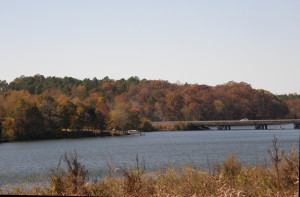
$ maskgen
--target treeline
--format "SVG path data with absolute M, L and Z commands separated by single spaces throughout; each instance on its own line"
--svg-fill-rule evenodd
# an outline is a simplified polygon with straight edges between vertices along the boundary
M 141 80 L 137 77 L 131 77 L 127 79 L 114 80 L 107 77 L 100 79 L 88 79 L 80 80 L 69 77 L 60 78 L 56 77 L 45 77 L 41 75 L 36 75 L 32 77 L 20 77 L 8 84 L 4 81 L 0 81 L 0 119 L 2 123 L 0 129 L 2 138 L 9 139 L 41 139 L 57 135 L 62 131 L 100 131 L 113 129 L 120 130 L 137 129 L 152 130 L 151 121 L 194 120 L 236 120 L 244 118 L 253 119 L 267 119 L 300 118 L 300 102 L 299 95 L 289 96 L 276 96 L 267 91 L 254 89 L 248 84 L 243 82 L 239 83 L 231 82 L 213 87 L 204 85 L 190 84 L 174 84 L 160 80 Z
M 293 93 L 295 94 L 288 94 L 278 95 L 279 98 L 285 100 L 293 100 L 300 99 L 300 94 Z
M 100 80 L 96 79 L 98 78 L 80 80 L 70 77 L 58 78 L 60 77 L 48 77 L 46 78 L 42 75 L 37 74 L 36 76 L 30 77 L 21 76 L 21 77 L 15 79 L 15 80 L 8 84 L 4 81 L 0 81 L 0 90 L 4 91 L 5 90 L 26 90 L 30 92 L 28 93 L 35 94 L 41 94 L 45 91 L 54 88 L 65 94 L 68 94 L 72 92 L 74 87 L 83 86 L 87 92 L 98 92 L 102 90 L 102 85 L 105 89 L 109 89 L 112 81 L 114 90 L 117 95 L 129 90 L 130 85 L 139 83 L 146 80 L 141 80 L 137 77 L 131 77 L 127 80 L 123 79 L 115 81 L 106 77 Z
M 278 97 L 284 101 L 288 107 L 289 109 L 289 118 L 296 118 L 294 119 L 300 118 L 300 94 L 285 94 L 283 95 L 278 95 Z

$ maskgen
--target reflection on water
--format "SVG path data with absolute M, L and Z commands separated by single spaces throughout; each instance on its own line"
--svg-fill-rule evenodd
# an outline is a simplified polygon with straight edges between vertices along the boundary
M 299 146 L 299 130 L 241 130 L 219 131 L 195 131 L 173 132 L 156 132 L 148 133 L 144 136 L 131 136 L 117 137 L 70 139 L 51 140 L 24 142 L 5 143 L 0 145 L 0 186 L 8 182 L 14 184 L 26 181 L 29 176 L 36 180 L 45 180 L 49 175 L 51 168 L 57 167 L 60 157 L 66 152 L 71 152 L 76 150 L 78 154 L 79 162 L 85 166 L 91 175 L 96 176 L 106 175 L 108 170 L 107 164 L 117 167 L 132 165 L 137 153 L 139 158 L 145 160 L 147 170 L 154 170 L 163 169 L 167 166 L 179 167 L 187 163 L 192 163 L 203 167 L 207 167 L 207 158 L 210 164 L 222 161 L 226 155 L 233 152 L 239 155 L 244 164 L 256 165 L 257 161 L 263 162 L 263 159 L 268 155 L 267 150 L 271 148 L 272 142 L 274 135 L 278 138 L 280 148 L 290 153 L 293 146 Z

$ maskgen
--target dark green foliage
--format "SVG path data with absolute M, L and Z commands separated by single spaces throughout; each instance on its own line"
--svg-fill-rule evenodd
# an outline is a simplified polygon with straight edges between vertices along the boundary
M 41 139 L 44 137 L 47 130 L 45 122 L 43 115 L 36 105 L 33 105 L 28 103 L 21 99 L 20 98 L 18 106 L 15 109 L 12 116 L 14 118 L 16 126 L 14 129 L 16 139 L 20 140 Z
M 39 103 L 39 108 L 43 115 L 45 126 L 45 127 L 50 136 L 51 134 L 51 133 L 56 131 L 59 130 L 60 126 L 59 124 L 61 121 L 61 120 L 58 113 L 58 104 L 52 96 L 47 96 L 41 95 L 38 97 Z
M 40 94 L 47 90 L 52 88 L 56 88 L 66 94 L 71 92 L 72 88 L 77 87 L 81 85 L 85 87 L 88 92 L 91 91 L 96 92 L 94 91 L 99 91 L 101 86 L 106 82 L 110 81 L 115 82 L 107 77 L 101 80 L 96 79 L 98 78 L 80 80 L 70 77 L 58 78 L 60 77 L 48 77 L 46 78 L 42 75 L 37 74 L 33 77 L 28 77 L 22 76 L 16 79 L 12 82 L 8 84 L 4 81 L 0 81 L 0 92 L 5 86 L 5 90 L 28 90 L 32 94 Z M 126 91 L 130 86 L 134 84 L 138 84 L 140 81 L 138 77 L 131 77 L 126 81 L 125 79 L 117 80 L 116 83 L 116 89 L 119 91 L 116 93 L 120 94 Z
M 42 114 L 39 110 L 36 105 L 32 105 L 34 106 L 31 106 L 26 110 L 24 120 L 23 120 L 25 125 L 24 126 L 24 138 L 27 139 L 41 139 L 43 136 L 46 129 L 45 126 L 44 119 Z
M 3 82 L 1 79 L 0 82 L 0 93 L 5 91 L 7 87 L 8 84 L 7 83 L 4 79 Z
M 71 90 L 73 86 L 77 86 L 83 83 L 79 80 L 69 77 L 60 78 L 54 77 L 48 77 L 46 78 L 42 75 L 36 75 L 33 77 L 28 77 L 22 76 L 16 79 L 8 85 L 7 89 L 10 90 L 27 90 L 32 94 L 40 94 L 46 90 L 50 89 L 51 88 L 57 88 L 61 91 L 65 93 L 69 93 Z
M 140 83 L 140 81 L 139 77 L 135 76 L 133 77 L 128 78 L 126 82 L 127 86 L 127 90 L 129 90 L 132 85 L 136 85 Z
M 151 131 L 155 130 L 154 129 L 151 122 L 147 119 L 145 118 L 143 118 L 141 119 L 140 130 L 148 132 Z
M 96 125 L 97 118 L 95 110 L 95 108 L 91 106 L 88 106 L 86 111 L 86 115 L 85 120 L 86 118 L 86 123 L 88 126 L 88 128 L 92 127 L 93 131 L 95 129 Z
M 106 117 L 105 116 L 101 111 L 97 110 L 95 111 L 96 121 L 94 122 L 94 126 L 96 130 L 100 130 L 101 131 L 105 129 L 107 125 Z
M 277 95 L 277 97 L 283 100 L 291 100 L 300 99 L 300 94 L 293 93 L 295 94 L 289 94 Z
M 76 106 L 71 102 L 67 100 L 67 101 L 64 102 L 59 106 L 58 115 L 60 117 L 61 123 L 62 128 L 67 129 L 71 127 L 73 117 L 76 115 Z

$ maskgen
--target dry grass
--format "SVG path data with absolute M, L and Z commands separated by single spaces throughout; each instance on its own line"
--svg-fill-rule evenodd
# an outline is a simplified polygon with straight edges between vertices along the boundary
M 104 196 L 155 196 L 159 197 L 170 196 L 191 196 L 195 197 L 206 196 L 270 196 L 299 196 L 299 161 L 298 152 L 295 150 L 288 155 L 279 151 L 277 144 L 277 139 L 275 138 L 273 144 L 273 149 L 270 153 L 270 157 L 273 162 L 269 167 L 268 165 L 242 167 L 242 163 L 236 155 L 231 154 L 223 161 L 222 165 L 216 165 L 211 173 L 207 173 L 206 169 L 196 169 L 195 167 L 187 166 L 181 169 L 170 168 L 165 172 L 145 172 L 145 166 L 140 164 L 137 156 L 135 166 L 127 168 L 111 170 L 110 175 L 100 180 L 95 180 L 92 182 L 88 182 L 87 175 L 87 171 L 77 160 L 77 154 L 64 155 L 63 160 L 67 166 L 65 169 L 57 168 L 50 180 L 50 186 L 37 186 L 32 189 L 26 189 L 22 186 L 13 188 L 8 188 L 4 191 L 1 191 L 0 194 L 50 195 Z
M 65 153 L 62 158 L 65 163 L 66 163 L 66 169 L 61 168 L 57 168 L 52 171 L 53 175 L 50 179 L 51 188 L 50 189 L 50 194 L 57 195 L 76 195 L 85 196 L 89 194 L 87 187 L 88 185 L 88 172 L 85 168 L 85 167 L 78 163 L 77 155 L 76 151 L 75 153 L 70 153 L 69 155 Z

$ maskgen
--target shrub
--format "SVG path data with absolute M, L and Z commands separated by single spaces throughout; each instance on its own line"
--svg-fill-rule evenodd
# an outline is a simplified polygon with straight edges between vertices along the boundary
M 151 121 L 145 118 L 142 118 L 141 121 L 140 129 L 147 132 L 150 131 L 154 130 L 153 129 L 153 127 Z
M 11 140 L 15 140 L 16 136 L 15 135 L 15 131 L 14 131 L 16 124 L 15 125 L 15 120 L 12 118 L 8 118 L 3 122 L 2 123 L 2 136 L 4 139 Z
M 242 168 L 242 163 L 237 155 L 233 153 L 231 153 L 231 154 L 227 156 L 223 162 L 223 173 L 225 177 L 232 178 L 238 175 L 240 172 Z
M 124 183 L 124 189 L 128 194 L 133 195 L 134 193 L 138 193 L 142 188 L 142 177 L 145 172 L 145 166 L 140 166 L 139 161 L 138 155 L 136 155 L 136 167 L 134 168 L 125 168 L 123 169 Z
M 53 176 L 51 177 L 50 181 L 54 194 L 59 195 L 88 195 L 87 183 L 88 179 L 88 172 L 83 165 L 80 164 L 77 159 L 77 153 L 75 152 L 69 154 L 65 153 L 62 158 L 63 160 L 66 164 L 67 168 L 65 169 L 60 168 L 60 167 L 52 171 L 53 172 Z

